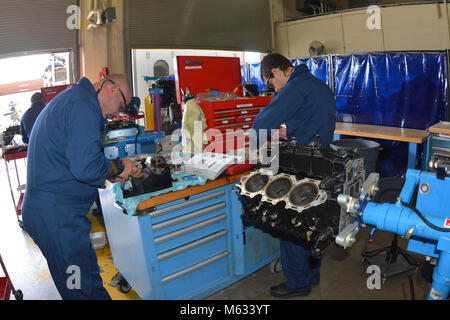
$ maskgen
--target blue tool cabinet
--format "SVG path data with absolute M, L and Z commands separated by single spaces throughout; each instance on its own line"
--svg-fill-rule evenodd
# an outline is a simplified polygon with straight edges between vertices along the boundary
M 110 188 L 99 189 L 106 230 L 115 265 L 117 269 L 141 298 L 146 299 L 200 299 L 212 294 L 254 272 L 279 257 L 279 240 L 257 229 L 243 227 L 241 217 L 241 205 L 233 188 L 233 183 L 157 206 L 151 212 L 137 216 L 130 216 L 124 213 L 121 208 L 115 205 L 115 197 Z

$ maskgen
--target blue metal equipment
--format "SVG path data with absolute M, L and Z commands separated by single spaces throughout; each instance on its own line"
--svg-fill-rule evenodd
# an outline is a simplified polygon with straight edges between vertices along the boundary
M 158 152 L 157 147 L 159 144 L 161 139 L 165 138 L 165 132 L 152 132 L 144 133 L 144 127 L 140 126 L 131 127 L 118 129 L 108 131 L 103 141 L 104 151 L 106 158 L 111 160 L 121 158 L 130 157 L 139 154 L 152 154 Z
M 111 121 L 105 125 L 105 134 L 102 141 L 105 157 L 110 160 L 129 157 L 139 154 L 147 154 L 158 153 L 158 144 L 160 147 L 160 140 L 165 138 L 165 133 L 158 130 L 158 132 L 144 132 L 145 128 L 136 124 L 135 120 L 144 116 L 138 116 L 140 104 L 140 99 L 133 96 L 130 102 L 121 112 L 125 114 L 128 118 Z
M 439 258 L 433 274 L 433 282 L 428 296 L 428 300 L 447 300 L 450 288 L 450 208 L 446 200 L 450 199 L 450 178 L 446 175 L 448 162 L 444 164 L 440 163 L 435 166 L 439 173 L 426 172 L 411 169 L 407 171 L 405 184 L 395 204 L 387 203 L 380 204 L 369 201 L 377 191 L 378 173 L 372 173 L 367 180 L 357 199 L 344 195 L 339 195 L 338 202 L 356 221 L 353 226 L 338 236 L 336 242 L 345 248 L 352 245 L 355 240 L 356 233 L 360 230 L 362 223 L 374 226 L 378 229 L 395 233 L 410 241 L 406 250 L 434 258 Z M 418 189 L 415 207 L 411 202 L 414 193 Z

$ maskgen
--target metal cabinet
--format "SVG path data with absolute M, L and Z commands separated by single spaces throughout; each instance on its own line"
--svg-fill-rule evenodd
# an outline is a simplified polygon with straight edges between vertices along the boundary
M 450 136 L 436 133 L 431 133 L 428 138 L 428 142 L 424 151 L 424 159 L 427 160 L 423 162 L 422 170 L 430 171 L 429 163 L 434 153 L 438 151 L 448 153 L 450 154 Z
M 241 206 L 236 193 L 232 188 L 234 184 L 227 185 L 157 206 L 153 212 L 139 216 L 128 216 L 116 205 L 113 192 L 109 189 L 99 189 L 106 230 L 116 268 L 134 289 L 142 299 L 201 299 L 227 286 L 264 266 L 279 256 L 279 241 L 271 236 L 256 229 L 243 227 L 241 217 Z

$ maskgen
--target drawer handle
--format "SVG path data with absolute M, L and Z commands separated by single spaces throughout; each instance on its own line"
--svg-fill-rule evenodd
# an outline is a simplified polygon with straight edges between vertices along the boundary
M 159 262 L 160 261 L 173 257 L 182 253 L 198 247 L 204 244 L 208 243 L 225 236 L 229 232 L 226 230 L 222 230 L 224 231 L 217 232 L 211 235 L 198 240 L 188 244 L 182 246 L 166 252 L 162 253 L 157 256 Z
M 225 190 L 222 190 L 217 192 L 207 195 L 191 200 L 172 206 L 158 210 L 154 211 L 150 214 L 150 217 L 154 218 L 171 212 L 186 208 L 187 207 L 200 203 L 225 195 Z
M 432 146 L 433 151 L 434 150 L 441 151 L 450 152 L 450 148 L 440 147 Z
M 186 228 L 181 229 L 171 233 L 155 238 L 155 244 L 160 244 L 164 242 L 168 241 L 186 234 L 206 227 L 226 219 L 226 214 L 222 214 L 222 215 L 216 217 L 212 219 L 207 220 L 197 224 L 195 224 Z
M 220 202 L 220 203 L 201 209 L 188 214 L 183 215 L 163 222 L 158 223 L 152 226 L 153 231 L 158 231 L 184 222 L 204 215 L 209 213 L 226 207 L 226 203 L 224 202 Z
M 222 253 L 199 263 L 190 267 L 175 273 L 165 277 L 162 279 L 162 283 L 166 283 L 171 281 L 188 274 L 208 265 L 213 263 L 224 258 L 229 255 L 228 251 Z
M 441 136 L 433 136 L 432 139 L 435 140 L 441 141 L 450 142 L 450 138 L 445 137 Z

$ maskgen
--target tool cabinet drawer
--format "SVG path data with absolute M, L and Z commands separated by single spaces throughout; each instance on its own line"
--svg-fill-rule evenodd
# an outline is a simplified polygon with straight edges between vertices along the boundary
M 222 189 L 223 190 L 216 190 L 207 192 L 197 195 L 192 196 L 188 198 L 180 199 L 157 207 L 155 211 L 149 213 L 152 225 L 159 224 L 166 221 L 176 219 L 184 215 L 216 205 L 216 204 L 226 202 L 226 191 Z M 157 228 L 161 228 L 161 224 L 160 226 Z
M 214 121 L 214 125 L 219 125 L 230 124 L 235 123 L 235 117 L 227 117 L 223 118 L 215 118 Z
M 238 114 L 237 114 L 238 116 L 253 115 L 259 113 L 259 108 L 249 108 L 247 109 L 242 109 L 238 110 Z
M 450 135 L 449 137 L 445 136 L 432 135 L 431 140 L 431 145 L 432 153 L 434 153 L 434 151 L 441 151 L 450 152 Z
M 163 288 L 166 299 L 185 299 L 199 292 L 205 291 L 214 286 L 226 280 L 230 277 L 229 258 L 229 251 L 225 251 L 191 266 L 178 272 L 174 273 L 162 278 Z
M 241 115 L 243 116 L 239 116 L 236 118 L 236 122 L 251 122 L 253 123 L 256 117 L 256 115 Z
M 221 125 L 214 127 L 217 129 L 218 129 L 223 132 L 226 132 L 227 129 L 238 130 L 236 129 L 241 129 L 245 130 L 251 128 L 253 122 L 240 122 L 242 123 L 237 123 L 229 125 Z
M 228 231 L 224 229 L 184 244 L 170 250 L 165 251 L 157 255 L 158 262 L 160 270 L 160 273 L 163 278 L 198 264 L 201 262 L 228 250 L 228 243 L 227 239 Z
M 226 229 L 226 215 L 224 211 L 218 212 L 215 215 L 207 217 L 196 223 L 181 227 L 166 233 L 160 235 L 156 234 L 155 237 L 155 249 L 157 254 L 167 251 L 209 235 L 218 231 Z

